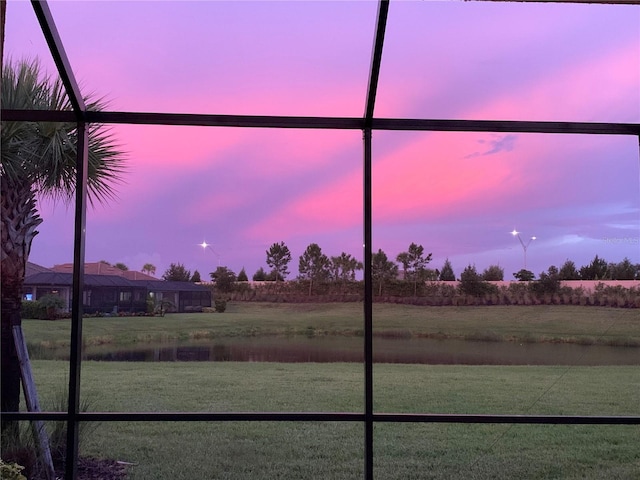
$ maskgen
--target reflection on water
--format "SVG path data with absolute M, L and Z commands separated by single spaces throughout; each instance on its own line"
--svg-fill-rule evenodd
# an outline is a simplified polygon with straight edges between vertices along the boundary
M 588 346 L 573 344 L 492 342 L 453 340 L 375 338 L 374 343 L 374 362 L 379 363 L 496 365 L 640 365 L 640 349 L 631 347 L 617 347 L 594 345 Z M 84 359 L 103 361 L 230 361 L 263 362 L 363 362 L 363 339 L 359 337 L 335 337 L 293 338 L 266 337 L 262 338 L 185 342 L 140 347 L 124 350 L 110 350 L 108 346 L 89 348 L 84 352 Z

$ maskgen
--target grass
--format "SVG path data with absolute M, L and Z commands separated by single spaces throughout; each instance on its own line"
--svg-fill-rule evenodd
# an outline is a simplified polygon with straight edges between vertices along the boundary
M 255 478 L 297 479 L 301 478 L 348 479 L 363 477 L 363 425 L 359 423 L 321 422 L 210 422 L 186 423 L 168 422 L 103 422 L 83 443 L 82 454 L 133 462 L 130 479 Z M 565 479 L 638 478 L 640 459 L 637 444 L 639 426 L 576 426 L 405 424 L 376 424 L 374 429 L 375 477 L 387 479 L 475 478 Z M 360 364 L 200 363 L 141 363 L 83 362 L 81 395 L 97 400 L 96 411 L 363 411 L 363 368 Z M 640 373 L 636 367 L 517 367 L 394 365 L 374 365 L 375 412 L 483 413 L 589 415 L 639 415 Z M 66 381 L 68 368 L 65 362 L 34 360 L 34 374 L 44 406 Z
M 541 341 L 640 346 L 640 320 L 636 309 L 617 309 L 604 307 L 550 306 L 434 307 L 384 304 L 374 304 L 374 334 L 384 337 L 418 337 L 507 340 L 531 343 Z M 113 345 L 124 346 L 139 343 L 155 343 L 170 340 L 180 340 L 278 335 L 363 335 L 363 306 L 357 303 L 292 304 L 230 303 L 225 313 L 170 314 L 164 317 L 121 317 L 85 318 L 83 322 L 83 338 L 86 345 Z M 70 320 L 51 321 L 25 320 L 23 327 L 30 346 L 37 348 L 68 347 L 70 335 Z

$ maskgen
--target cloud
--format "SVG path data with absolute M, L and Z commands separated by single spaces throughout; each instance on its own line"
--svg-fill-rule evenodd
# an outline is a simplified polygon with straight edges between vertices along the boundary
M 476 142 L 483 146 L 488 144 L 488 149 L 481 152 L 475 152 L 466 156 L 465 158 L 474 158 L 474 157 L 490 155 L 501 152 L 509 152 L 513 150 L 517 136 L 512 134 L 501 135 L 497 134 L 492 134 L 488 140 L 481 139 Z

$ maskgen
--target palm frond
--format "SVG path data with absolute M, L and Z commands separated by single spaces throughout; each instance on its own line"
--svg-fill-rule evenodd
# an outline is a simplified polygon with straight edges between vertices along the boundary
M 28 182 L 38 194 L 66 201 L 72 199 L 75 189 L 77 138 L 77 125 L 73 123 L 31 122 L 2 122 L 2 157 L 1 172 L 10 181 Z M 38 60 L 16 62 L 8 61 L 2 73 L 2 104 L 4 108 L 31 110 L 35 109 L 56 110 L 71 110 L 70 104 L 62 83 L 59 79 L 54 80 L 42 73 Z M 108 128 L 92 123 L 89 127 L 88 190 L 91 204 L 112 199 L 115 195 L 115 185 L 121 182 L 126 171 L 125 155 Z M 106 104 L 104 99 L 86 98 L 88 109 L 101 110 Z

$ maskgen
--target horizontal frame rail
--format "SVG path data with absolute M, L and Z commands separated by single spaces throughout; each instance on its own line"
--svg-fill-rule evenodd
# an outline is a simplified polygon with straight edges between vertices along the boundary
M 322 117 L 276 116 L 224 115 L 197 114 L 87 111 L 86 116 L 87 123 L 149 125 L 199 126 L 251 128 L 274 128 L 360 130 L 366 129 L 366 119 L 354 117 Z M 616 135 L 640 135 L 640 123 L 572 122 L 500 120 L 463 120 L 433 119 L 372 118 L 370 128 L 373 130 L 485 132 L 575 134 Z M 71 111 L 19 110 L 2 109 L 2 121 L 75 122 L 75 114 Z
M 366 414 L 357 412 L 81 412 L 74 416 L 77 421 L 94 421 L 107 422 L 130 421 L 166 421 L 189 422 L 267 421 L 354 422 L 365 422 Z M 390 413 L 373 413 L 373 421 L 381 423 L 462 423 L 507 424 L 620 425 L 640 425 L 640 416 L 608 416 L 542 415 L 450 414 Z M 69 416 L 66 412 L 2 412 L 2 417 L 7 420 L 52 420 L 59 421 L 68 420 Z

